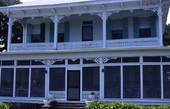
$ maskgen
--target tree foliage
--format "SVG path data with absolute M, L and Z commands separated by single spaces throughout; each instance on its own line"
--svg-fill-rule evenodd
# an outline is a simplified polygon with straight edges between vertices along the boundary
M 7 46 L 6 47 L 7 43 L 8 29 L 8 23 L 7 25 L 8 21 L 8 17 L 5 15 L 1 13 L 0 14 L 0 45 L 6 45 L 4 47 L 0 46 L 0 51 L 6 50 Z M 21 3 L 19 0 L 0 0 L 0 7 L 6 6 L 13 5 Z M 18 23 L 15 23 L 14 27 L 13 25 L 13 33 L 17 33 L 17 36 L 19 32 L 15 32 L 18 31 L 18 30 L 14 28 L 19 28 L 18 25 Z M 12 35 L 15 36 L 15 34 Z M 16 31 L 14 31 L 15 29 Z
M 168 24 L 167 26 L 166 24 L 165 31 L 165 32 L 163 36 L 164 44 L 166 46 L 170 45 L 170 24 Z

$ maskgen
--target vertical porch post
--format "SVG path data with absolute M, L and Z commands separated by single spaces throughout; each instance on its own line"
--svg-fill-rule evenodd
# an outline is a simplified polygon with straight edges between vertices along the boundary
M 54 50 L 57 50 L 58 40 L 58 24 L 59 20 L 58 22 L 58 16 L 54 16 L 54 18 L 52 19 L 54 23 Z
M 7 48 L 7 52 L 9 52 L 10 51 L 11 43 L 12 32 L 12 28 L 13 22 L 11 17 L 9 18 L 8 27 L 8 35 Z
M 103 29 L 103 48 L 106 48 L 106 23 L 107 19 L 106 12 L 103 12 L 102 15 L 102 21 L 103 27 L 102 25 Z
M 104 99 L 104 72 L 101 70 L 104 69 L 102 57 L 101 57 L 99 62 L 100 66 L 100 97 L 99 98 L 100 100 Z
M 163 39 L 162 35 L 163 35 L 162 22 L 162 15 L 163 15 L 162 11 L 162 7 L 159 7 L 158 10 L 157 14 L 158 16 L 158 21 L 159 27 L 158 25 L 159 29 L 159 34 L 160 42 L 160 46 L 163 46 Z

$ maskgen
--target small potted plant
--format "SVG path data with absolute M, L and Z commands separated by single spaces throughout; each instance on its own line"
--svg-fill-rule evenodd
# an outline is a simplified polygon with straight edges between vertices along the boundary
M 89 95 L 89 99 L 94 100 L 95 98 L 95 93 L 93 92 L 92 91 Z
M 86 107 L 90 106 L 90 103 L 93 102 L 91 99 L 86 99 L 85 102 L 86 103 Z
M 42 101 L 44 102 L 44 107 L 50 107 L 50 105 L 49 105 L 51 101 L 52 100 L 48 98 Z

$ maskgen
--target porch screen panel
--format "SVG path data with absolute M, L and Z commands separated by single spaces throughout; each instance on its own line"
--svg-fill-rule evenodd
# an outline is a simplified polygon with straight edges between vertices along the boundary
M 65 68 L 51 68 L 50 71 L 50 91 L 64 91 L 65 89 Z
M 45 23 L 42 23 L 40 29 L 41 27 L 40 32 L 40 36 L 41 34 L 40 39 L 41 37 L 40 42 L 45 42 L 45 29 L 46 29 L 45 25 L 46 27 Z
M 112 24 L 112 20 L 110 19 L 108 19 L 107 21 L 106 28 L 106 33 L 107 31 L 106 35 L 108 36 L 106 36 L 108 40 L 111 39 L 112 39 L 112 35 L 111 30 L 112 32 L 111 28 Z
M 44 97 L 45 93 L 45 69 L 43 68 L 32 68 L 31 71 L 32 69 L 31 76 L 31 97 Z
M 69 30 L 70 26 L 70 23 L 69 22 L 65 22 L 64 25 L 64 42 L 69 42 L 69 32 L 70 28 Z
M 29 78 L 29 69 L 27 68 L 17 68 L 16 71 L 16 86 L 15 95 L 19 97 L 28 97 L 28 92 Z
M 143 97 L 146 98 L 160 98 L 161 96 L 161 82 L 160 77 L 161 79 L 160 72 L 160 66 L 158 65 L 144 65 L 143 68 Z
M 83 67 L 83 91 L 99 91 L 99 67 Z
M 124 66 L 123 69 L 123 97 L 126 98 L 139 98 L 140 96 L 140 66 Z
M 105 69 L 104 74 L 104 97 L 107 98 L 120 98 L 120 66 L 107 66 L 103 69 Z
M 164 66 L 163 67 L 163 75 L 164 89 L 164 98 L 170 98 L 170 65 L 166 65 Z
M 13 83 L 14 73 L 14 69 L 12 68 L 2 68 L 1 72 L 1 76 L 0 91 L 0 96 L 5 96 L 12 97 L 13 95 Z

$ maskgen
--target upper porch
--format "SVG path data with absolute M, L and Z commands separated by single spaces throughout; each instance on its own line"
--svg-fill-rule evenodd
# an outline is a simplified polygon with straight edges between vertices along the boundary
M 95 5 L 92 1 L 88 2 L 84 2 L 78 5 L 68 4 L 64 4 L 60 7 L 57 5 L 50 8 L 48 5 L 43 7 L 41 6 L 37 8 L 31 6 L 26 8 L 20 7 L 20 5 L 12 7 L 10 11 L 8 10 L 7 14 L 9 14 L 8 48 L 8 52 L 29 51 L 38 51 L 61 50 L 74 50 L 89 49 L 112 48 L 116 48 L 139 47 L 148 47 L 163 46 L 162 42 L 163 26 L 165 22 L 167 9 L 166 10 L 162 2 L 157 2 L 160 0 L 153 1 L 151 0 L 148 2 L 144 0 L 129 1 L 123 0 L 120 2 L 114 0 L 107 3 L 103 1 L 99 2 L 95 1 Z M 17 40 L 12 40 L 12 26 L 15 21 L 17 21 L 21 23 L 23 27 L 23 36 L 19 44 Z

